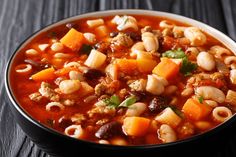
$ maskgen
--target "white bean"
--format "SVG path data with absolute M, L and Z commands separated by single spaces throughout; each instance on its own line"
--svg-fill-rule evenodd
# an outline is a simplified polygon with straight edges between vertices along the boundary
M 56 107 L 60 109 L 60 110 L 64 110 L 65 109 L 64 105 L 60 104 L 62 103 L 56 102 L 51 102 L 47 104 L 46 107 L 46 111 L 51 111 L 53 107 Z
M 131 48 L 131 51 L 134 52 L 136 50 L 144 51 L 145 49 L 143 42 L 139 42 L 135 43 Z
M 166 20 L 164 20 L 160 22 L 159 25 L 161 28 L 173 28 L 175 25 L 172 23 Z
M 80 81 L 78 80 L 64 80 L 60 82 L 59 87 L 62 93 L 66 94 L 70 94 L 80 89 L 81 85 Z
M 158 131 L 159 138 L 165 143 L 173 142 L 177 140 L 177 137 L 175 132 L 170 126 L 166 124 L 162 124 L 159 130 Z
M 95 34 L 91 33 L 85 33 L 83 34 L 86 40 L 90 43 L 95 43 L 96 42 L 96 38 Z
M 28 56 L 36 56 L 40 53 L 34 49 L 29 49 L 25 51 L 25 54 Z
M 228 119 L 232 116 L 232 114 L 231 110 L 226 107 L 222 106 L 218 107 L 217 107 L 213 109 L 212 114 L 213 118 L 217 121 L 219 122 L 223 122 Z
M 16 67 L 16 72 L 19 73 L 28 73 L 32 70 L 32 66 L 29 64 L 21 64 L 17 66 Z
M 70 54 L 62 53 L 56 53 L 55 55 L 54 53 L 54 58 L 60 58 L 61 59 L 66 58 L 70 58 L 72 56 Z
M 68 64 L 67 62 L 64 66 L 65 68 L 68 67 L 80 67 L 82 65 L 80 63 L 76 62 L 69 62 Z
M 150 32 L 146 32 L 142 34 L 142 39 L 144 46 L 147 52 L 148 51 L 154 51 L 154 52 L 158 50 L 159 46 L 159 43 L 156 36 L 154 36 L 154 34 Z
M 51 50 L 56 51 L 54 52 L 61 51 L 62 50 L 64 46 L 63 45 L 63 44 L 59 42 L 56 42 L 51 45 Z
M 48 49 L 49 45 L 50 44 L 42 44 L 38 45 L 38 46 L 41 51 L 45 51 L 47 47 Z
M 69 73 L 69 77 L 71 80 L 75 80 L 84 81 L 85 79 L 83 76 L 83 74 L 77 71 L 70 71 Z
M 215 101 L 219 103 L 223 103 L 225 100 L 225 95 L 222 91 L 217 88 L 210 86 L 200 86 L 202 87 L 197 87 L 195 90 L 196 94 L 202 96 L 203 96 L 204 99 L 210 99 Z
M 65 134 L 71 137 L 76 138 L 80 138 L 84 136 L 84 131 L 81 126 L 82 125 L 71 125 L 65 129 Z
M 199 66 L 203 69 L 207 71 L 212 71 L 215 67 L 215 62 L 214 57 L 210 54 L 206 52 L 200 52 L 197 57 L 197 62 L 198 66 Z
M 139 102 L 135 103 L 130 106 L 129 107 L 126 112 L 126 116 L 139 116 L 143 113 L 144 113 L 147 108 L 147 105 L 144 103 Z
M 206 38 L 205 34 L 203 34 L 199 28 L 193 27 L 189 27 L 185 29 L 184 34 L 186 38 L 190 40 L 192 46 L 201 46 L 205 44 L 206 42 Z

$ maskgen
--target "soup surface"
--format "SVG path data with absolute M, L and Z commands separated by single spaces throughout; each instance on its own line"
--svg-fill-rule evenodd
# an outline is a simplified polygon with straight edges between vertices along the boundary
M 118 15 L 101 18 L 84 19 L 61 25 L 37 36 L 19 52 L 13 62 L 10 76 L 10 80 L 13 92 L 17 100 L 24 110 L 36 120 L 45 125 L 71 137 L 95 142 L 103 144 L 124 145 L 135 145 L 158 144 L 172 142 L 190 137 L 207 131 L 230 118 L 235 113 L 236 99 L 236 58 L 233 53 L 218 41 L 199 29 L 185 24 L 159 17 L 145 16 L 139 16 Z

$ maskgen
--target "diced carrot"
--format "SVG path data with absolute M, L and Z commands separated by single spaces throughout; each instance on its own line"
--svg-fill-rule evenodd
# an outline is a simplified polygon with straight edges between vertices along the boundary
M 174 77 L 178 74 L 180 67 L 179 65 L 178 65 L 170 59 L 166 58 L 162 58 L 160 63 L 154 68 L 152 72 L 154 72 L 152 73 L 163 77 L 167 79 L 168 80 L 173 79 L 171 78 L 176 78 Z
M 191 119 L 194 120 L 198 120 L 202 119 L 208 115 L 211 111 L 212 110 L 210 106 L 209 106 L 203 102 L 203 104 L 202 104 L 196 100 L 192 98 L 189 98 L 185 103 L 182 109 L 185 115 Z
M 132 136 L 141 136 L 145 135 L 145 134 L 148 130 L 150 123 L 150 119 L 149 119 L 142 117 L 127 117 L 124 119 L 123 128 L 124 131 L 127 135 Z
M 55 73 L 54 75 L 55 70 L 52 66 L 51 68 L 45 69 L 41 71 L 40 71 L 37 73 L 31 76 L 32 79 L 36 81 L 38 81 L 51 80 L 55 78 Z
M 152 71 L 153 69 L 157 64 L 157 62 L 153 60 L 147 59 L 138 59 L 137 62 L 139 71 L 141 72 L 148 73 Z
M 132 74 L 136 69 L 137 71 L 137 60 L 133 59 L 118 59 L 117 58 L 116 63 L 118 67 L 118 70 L 123 72 L 126 73 Z
M 83 43 L 84 39 L 83 33 L 79 32 L 73 28 L 62 38 L 61 38 L 60 42 L 64 45 L 69 48 L 73 51 L 78 51 L 81 47 Z

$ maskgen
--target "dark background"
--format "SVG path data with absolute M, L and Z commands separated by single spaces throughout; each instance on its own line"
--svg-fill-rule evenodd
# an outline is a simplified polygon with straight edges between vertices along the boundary
M 18 45 L 31 34 L 47 25 L 67 17 L 93 11 L 115 9 L 125 9 L 130 8 L 155 10 L 175 13 L 189 17 L 204 22 L 228 35 L 236 41 L 236 0 L 0 0 L 0 79 L 0 157 L 13 157 L 17 156 L 24 157 L 44 157 L 48 155 L 37 148 L 25 135 L 16 123 L 9 109 L 10 102 L 8 101 L 6 92 L 4 88 L 4 76 L 3 72 L 5 68 L 8 59 Z M 221 157 L 231 157 L 236 156 L 236 133 L 227 143 L 219 143 L 222 145 L 222 149 L 216 151 L 212 156 Z

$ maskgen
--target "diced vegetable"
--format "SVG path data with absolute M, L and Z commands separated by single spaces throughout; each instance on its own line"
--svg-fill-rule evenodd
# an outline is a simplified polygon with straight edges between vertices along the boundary
M 106 59 L 106 55 L 94 49 L 92 49 L 87 59 L 84 63 L 86 65 L 91 68 L 97 69 L 103 65 Z
M 54 75 L 55 70 L 52 66 L 51 68 L 45 69 L 40 71 L 35 74 L 32 75 L 31 78 L 32 79 L 35 81 L 40 81 L 51 80 L 55 78 L 55 73 Z
M 163 57 L 172 58 L 177 59 L 186 57 L 185 53 L 180 49 L 176 49 L 178 50 L 169 50 L 162 54 Z
M 172 79 L 178 74 L 179 70 L 179 65 L 178 65 L 175 63 L 170 59 L 166 58 L 162 58 L 160 63 L 154 68 L 152 72 L 154 72 L 152 73 L 163 77 L 168 80 Z
M 208 115 L 209 115 L 212 109 L 211 107 L 203 102 L 203 104 L 196 100 L 192 98 L 189 98 L 185 103 L 182 109 L 185 115 L 191 119 L 196 120 L 200 120 L 207 116 Z
M 148 73 L 152 71 L 153 69 L 157 64 L 157 62 L 153 60 L 147 59 L 138 59 L 137 62 L 139 71 L 141 72 Z
M 189 61 L 188 60 L 187 58 L 183 58 L 182 65 L 180 69 L 180 72 L 186 76 L 188 76 L 192 74 L 191 72 L 195 70 L 197 68 L 197 64 L 193 63 Z
M 145 134 L 148 130 L 150 123 L 150 119 L 149 119 L 142 117 L 127 117 L 124 119 L 123 128 L 124 132 L 129 136 L 141 136 L 145 135 Z
M 116 62 L 117 65 L 119 70 L 125 73 L 132 74 L 137 68 L 137 61 L 134 59 L 117 59 Z
M 73 28 L 64 36 L 64 37 L 60 39 L 60 42 L 64 45 L 69 48 L 73 51 L 78 51 L 81 47 L 83 43 L 84 39 L 83 33 L 79 32 Z
M 137 101 L 137 98 L 135 96 L 131 96 L 129 97 L 122 102 L 119 106 L 120 107 L 128 107 L 133 104 Z
M 109 98 L 104 99 L 104 101 L 107 106 L 116 108 L 117 107 L 120 105 L 120 98 L 116 95 L 114 95 Z
M 115 64 L 109 64 L 106 68 L 105 70 L 107 75 L 113 80 L 117 80 L 118 78 L 118 66 Z
M 165 109 L 159 114 L 155 117 L 155 120 L 163 124 L 167 124 L 175 128 L 176 127 L 180 124 L 181 120 L 181 118 L 169 107 L 168 107 Z
M 195 64 L 189 61 L 186 54 L 180 49 L 176 49 L 178 50 L 171 50 L 167 51 L 161 55 L 164 57 L 166 57 L 176 59 L 182 59 L 182 64 L 180 70 L 180 72 L 186 76 L 192 75 L 191 74 L 191 72 L 195 70 L 197 68 L 197 64 Z

